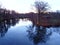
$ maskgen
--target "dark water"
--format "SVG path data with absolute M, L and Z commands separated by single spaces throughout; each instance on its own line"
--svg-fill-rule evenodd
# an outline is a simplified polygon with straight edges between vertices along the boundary
M 49 27 L 44 27 L 40 26 L 40 29 L 36 27 L 37 26 L 32 27 L 32 23 L 31 22 L 26 20 L 25 21 L 17 20 L 19 19 L 15 19 L 11 20 L 7 20 L 2 22 L 0 22 L 0 45 L 60 45 L 60 27 L 51 27 L 47 28 Z

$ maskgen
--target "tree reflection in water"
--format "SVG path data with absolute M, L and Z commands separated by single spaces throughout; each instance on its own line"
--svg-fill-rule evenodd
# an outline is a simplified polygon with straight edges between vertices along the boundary
M 14 19 L 10 20 L 5 20 L 1 22 L 0 23 L 0 37 L 3 37 L 5 35 L 8 30 L 9 27 L 10 29 L 10 26 L 14 26 L 19 20 L 20 19 Z
M 52 33 L 50 30 L 49 34 L 46 29 L 46 27 L 38 26 L 36 26 L 35 30 L 33 30 L 35 29 L 30 26 L 27 31 L 28 33 L 28 38 L 33 41 L 34 45 L 38 45 L 38 43 L 46 43 L 46 42 L 49 38 L 49 37 Z

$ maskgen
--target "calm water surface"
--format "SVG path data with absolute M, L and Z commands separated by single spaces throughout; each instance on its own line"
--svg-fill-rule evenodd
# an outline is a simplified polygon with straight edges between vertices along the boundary
M 0 25 L 0 45 L 60 45 L 60 27 L 48 27 L 50 28 L 47 27 L 42 27 L 41 25 L 39 30 L 36 26 L 32 27 L 32 23 L 30 21 L 26 21 L 25 19 L 25 21 L 19 20 L 15 19 L 17 20 L 9 20 L 11 21 L 8 20 L 4 22 L 1 22 Z

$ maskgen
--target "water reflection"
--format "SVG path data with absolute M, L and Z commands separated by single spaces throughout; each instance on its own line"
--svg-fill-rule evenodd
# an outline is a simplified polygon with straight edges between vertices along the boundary
M 8 30 L 9 27 L 10 29 L 10 26 L 14 26 L 19 20 L 20 19 L 13 19 L 11 20 L 5 20 L 2 22 L 0 22 L 0 37 L 3 37 Z
M 41 27 L 43 26 L 39 27 L 36 27 L 34 30 L 30 25 L 29 30 L 27 30 L 28 34 L 28 38 L 33 41 L 34 45 L 38 45 L 38 43 L 46 43 L 46 42 L 49 38 L 49 37 L 52 33 L 50 30 L 49 33 L 46 29 L 46 27 Z
M 1 21 L 0 26 L 0 37 L 3 37 L 4 36 L 8 29 L 8 28 L 3 21 L 2 23 Z
M 0 38 L 0 45 L 60 45 L 60 27 L 49 27 L 49 28 L 48 27 L 43 27 L 43 26 L 32 26 L 32 25 L 30 25 L 31 23 L 28 22 L 27 20 L 26 23 L 24 23 L 24 24 L 26 24 L 26 25 L 21 26 L 23 24 L 23 22 L 25 22 L 25 21 L 23 21 L 21 22 L 21 20 L 19 21 L 19 19 L 4 20 L 6 21 L 0 22 L 0 37 L 3 37 L 3 38 Z M 11 26 L 13 26 L 13 28 L 10 28 Z M 27 25 L 27 23 L 29 24 Z M 8 30 L 10 30 L 8 31 Z M 19 22 L 18 21 L 19 21 Z M 17 23 L 17 24 L 16 24 Z M 27 30 L 28 29 L 28 30 Z M 27 31 L 27 32 L 26 32 Z M 7 33 L 7 34 L 6 34 Z

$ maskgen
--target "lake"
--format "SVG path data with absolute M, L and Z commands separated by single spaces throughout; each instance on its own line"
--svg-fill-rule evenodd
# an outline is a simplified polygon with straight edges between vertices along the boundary
M 0 45 L 60 45 L 60 27 L 46 27 L 40 26 L 40 28 L 39 30 L 36 26 L 32 27 L 32 22 L 28 20 L 16 19 L 12 19 L 14 20 L 6 20 L 2 22 L 0 22 Z

